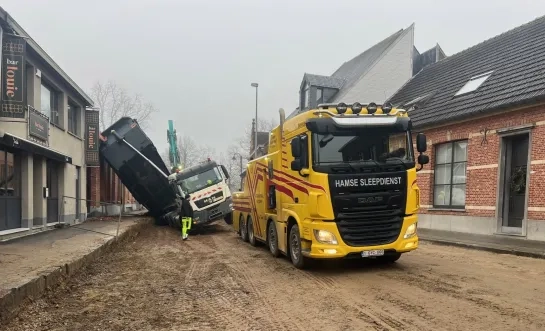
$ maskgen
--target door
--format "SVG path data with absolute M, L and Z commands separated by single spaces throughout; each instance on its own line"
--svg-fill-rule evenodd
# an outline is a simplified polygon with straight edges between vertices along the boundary
M 19 161 L 19 155 L 14 154 L 0 149 L 0 231 L 5 230 L 20 228 L 22 227 L 22 214 L 21 191 L 21 165 Z
M 58 222 L 59 210 L 59 205 L 58 188 L 59 184 L 58 173 L 58 164 L 51 160 L 47 160 L 46 167 L 46 183 L 49 193 L 47 200 L 47 222 L 49 223 Z
M 522 234 L 523 222 L 525 214 L 526 204 L 526 190 L 528 162 L 529 134 L 523 134 L 504 138 L 505 163 L 504 168 L 502 222 L 502 232 L 509 233 Z
M 76 220 L 79 220 L 81 212 L 81 205 L 80 186 L 80 173 L 81 169 L 80 167 L 76 167 L 76 192 L 75 196 L 76 200 L 76 214 L 75 216 Z

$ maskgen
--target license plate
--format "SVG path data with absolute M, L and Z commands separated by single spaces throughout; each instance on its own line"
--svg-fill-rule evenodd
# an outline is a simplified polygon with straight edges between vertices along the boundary
M 384 250 L 371 250 L 369 251 L 365 251 L 361 252 L 361 256 L 364 257 L 368 257 L 383 256 L 384 254 Z

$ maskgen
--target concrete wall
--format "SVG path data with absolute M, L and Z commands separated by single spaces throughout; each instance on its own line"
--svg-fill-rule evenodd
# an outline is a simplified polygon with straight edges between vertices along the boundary
M 414 25 L 404 31 L 402 36 L 387 50 L 374 66 L 372 66 L 369 70 L 351 89 L 334 97 L 334 102 L 340 102 L 350 103 L 357 102 L 366 103 L 371 102 L 382 103 L 406 83 L 412 76 L 413 67 L 414 33 Z
M 530 170 L 527 183 L 527 209 L 521 236 L 531 239 L 545 241 L 545 112 L 545 104 L 529 108 L 514 110 L 493 116 L 481 117 L 440 127 L 421 129 L 428 137 L 428 153 L 431 163 L 418 173 L 418 184 L 421 190 L 421 212 L 419 226 L 426 228 L 484 234 L 498 233 L 501 228 L 501 218 L 500 179 L 503 164 L 500 159 L 502 131 L 527 129 L 530 133 Z M 433 208 L 433 195 L 435 147 L 438 143 L 467 139 L 466 201 L 463 209 L 450 209 Z M 484 134 L 486 128 L 486 138 Z

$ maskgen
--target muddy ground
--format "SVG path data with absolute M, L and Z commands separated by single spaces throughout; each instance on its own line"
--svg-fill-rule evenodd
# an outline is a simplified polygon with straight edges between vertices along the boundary
M 179 233 L 171 228 L 151 226 L 126 247 L 102 258 L 67 284 L 25 307 L 18 316 L 6 325 L 0 325 L 3 330 L 286 330 L 545 330 L 545 260 L 541 260 L 423 243 L 417 251 L 404 255 L 396 264 L 388 266 L 357 262 L 338 264 L 320 264 L 307 271 L 296 270 L 285 258 L 274 259 L 264 247 L 254 248 L 243 242 L 226 226 L 219 225 L 207 233 L 191 237 L 186 243 L 181 241 Z

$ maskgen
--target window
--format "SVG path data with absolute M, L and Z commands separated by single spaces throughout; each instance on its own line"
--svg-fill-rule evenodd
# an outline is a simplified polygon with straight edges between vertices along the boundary
M 434 201 L 433 203 L 435 207 L 464 208 L 465 204 L 466 186 L 467 150 L 467 141 L 456 141 L 443 144 L 437 145 L 435 150 L 434 185 Z
M 380 129 L 368 129 L 365 135 L 361 134 L 345 133 L 313 134 L 313 164 L 319 166 L 336 165 L 340 166 L 344 163 L 349 163 L 355 166 L 360 167 L 366 164 L 373 167 L 383 164 L 398 164 L 410 166 L 413 162 L 413 153 L 410 135 L 407 131 L 402 133 L 395 131 Z M 397 139 L 396 143 L 391 143 L 393 136 Z
M 305 89 L 304 98 L 304 108 L 309 108 L 310 106 L 310 102 L 309 104 L 310 98 L 310 89 L 308 87 Z
M 316 104 L 318 105 L 323 103 L 323 89 L 321 88 L 317 88 L 316 93 Z
M 18 197 L 20 193 L 20 187 L 19 183 L 20 179 L 20 164 L 18 167 L 16 163 L 16 156 L 13 154 L 3 150 L 0 150 L 0 197 Z
M 45 114 L 49 118 L 51 123 L 59 125 L 59 116 L 57 106 L 58 105 L 57 100 L 57 92 L 51 87 L 46 83 L 42 80 L 41 87 L 41 98 L 40 107 L 41 112 Z
M 455 95 L 456 96 L 464 94 L 475 91 L 477 89 L 481 86 L 492 73 L 492 71 L 476 76 L 472 77 Z
M 70 102 L 68 104 L 68 132 L 75 134 L 73 135 L 78 135 L 79 133 L 78 127 L 79 121 L 79 107 Z

